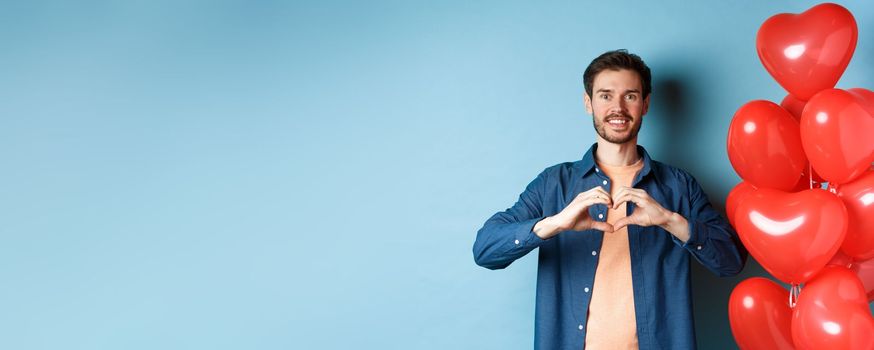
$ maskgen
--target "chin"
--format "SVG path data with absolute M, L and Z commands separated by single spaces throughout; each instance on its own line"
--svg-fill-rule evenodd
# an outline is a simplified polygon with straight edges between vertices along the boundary
M 627 133 L 621 134 L 608 134 L 609 138 L 604 138 L 607 142 L 619 145 L 622 145 L 636 142 L 636 135 L 631 135 Z

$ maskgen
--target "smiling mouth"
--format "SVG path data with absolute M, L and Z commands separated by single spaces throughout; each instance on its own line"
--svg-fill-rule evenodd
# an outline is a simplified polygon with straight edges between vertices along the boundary
M 626 126 L 631 122 L 631 118 L 621 117 L 610 117 L 606 119 L 607 124 L 608 124 L 615 128 L 622 128 Z

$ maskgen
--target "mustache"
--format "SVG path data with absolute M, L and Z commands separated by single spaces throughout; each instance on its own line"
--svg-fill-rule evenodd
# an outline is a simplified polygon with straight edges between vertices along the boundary
M 624 112 L 619 112 L 617 113 L 612 113 L 604 117 L 604 122 L 605 121 L 611 118 L 622 117 L 629 119 L 633 119 L 630 115 Z

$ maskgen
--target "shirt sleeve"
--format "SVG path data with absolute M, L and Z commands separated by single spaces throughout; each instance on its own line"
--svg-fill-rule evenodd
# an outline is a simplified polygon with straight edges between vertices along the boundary
M 740 242 L 736 232 L 726 219 L 713 208 L 706 195 L 696 180 L 690 175 L 686 174 L 690 205 L 689 206 L 689 213 L 684 213 L 690 227 L 690 238 L 684 243 L 675 237 L 675 241 L 690 252 L 703 265 L 711 271 L 721 277 L 733 276 L 739 273 L 744 267 L 748 253 Z
M 531 181 L 520 195 L 516 203 L 511 207 L 490 217 L 478 231 L 473 247 L 473 254 L 476 264 L 489 269 L 503 269 L 535 248 L 547 241 L 534 234 L 532 230 L 535 224 L 544 218 L 542 200 L 546 182 L 546 170 Z

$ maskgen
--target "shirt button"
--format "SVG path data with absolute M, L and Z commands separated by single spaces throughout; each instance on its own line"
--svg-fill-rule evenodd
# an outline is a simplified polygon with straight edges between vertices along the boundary
M 583 326 L 581 323 L 578 327 L 579 330 L 583 330 Z
M 517 238 L 517 240 L 514 241 L 516 242 L 513 242 L 517 245 L 521 243 L 520 242 Z
M 603 214 L 598 214 L 598 218 L 601 219 L 603 219 Z
M 596 251 L 592 251 L 591 253 L 594 257 L 595 255 L 596 257 L 597 253 Z
M 608 183 L 607 179 L 606 181 L 605 179 L 603 182 L 603 185 L 607 185 Z
M 701 244 L 700 246 L 699 244 L 696 248 L 697 250 L 701 250 L 702 248 Z
M 597 167 L 596 170 L 595 168 L 596 172 L 600 172 L 600 171 Z
M 588 287 L 585 287 L 584 290 L 584 292 L 588 293 L 590 290 Z

